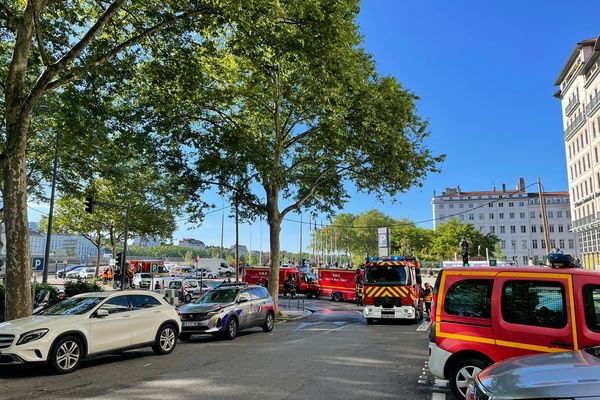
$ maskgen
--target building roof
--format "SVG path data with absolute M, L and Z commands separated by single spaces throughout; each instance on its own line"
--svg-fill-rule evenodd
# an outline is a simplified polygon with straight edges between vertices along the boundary
M 596 45 L 600 36 L 597 38 L 591 38 L 583 40 L 577 43 L 571 54 L 567 60 L 561 71 L 555 81 L 555 86 L 559 86 L 565 78 L 579 54 L 579 51 L 584 47 L 593 46 L 598 47 Z
M 434 197 L 455 197 L 457 198 L 462 197 L 485 196 L 491 196 L 498 195 L 507 196 L 515 194 L 525 194 L 529 197 L 532 196 L 537 197 L 539 193 L 535 192 L 524 193 L 523 191 L 514 190 L 502 192 L 503 191 L 475 191 L 471 192 L 449 193 L 443 193 L 440 195 Z M 544 196 L 557 197 L 569 196 L 569 193 L 566 191 L 555 191 L 553 192 L 544 192 Z

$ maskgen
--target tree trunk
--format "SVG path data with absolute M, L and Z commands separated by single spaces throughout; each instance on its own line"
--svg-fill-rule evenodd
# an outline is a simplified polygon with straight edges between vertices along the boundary
M 20 117 L 7 123 L 7 134 L 14 147 L 7 153 L 3 170 L 4 188 L 3 192 L 5 225 L 6 229 L 6 255 L 7 259 L 6 276 L 6 303 L 5 319 L 10 320 L 30 316 L 32 312 L 31 277 L 32 270 L 30 262 L 28 218 L 27 209 L 26 141 L 26 134 L 28 127 L 28 119 Z
M 270 257 L 270 272 L 268 284 L 269 291 L 273 299 L 276 313 L 278 312 L 279 276 L 280 262 L 280 242 L 281 218 L 278 207 L 278 199 L 279 193 L 277 189 L 270 189 L 267 201 L 267 220 L 269 225 Z
M 99 270 L 101 254 L 100 253 L 102 241 L 100 236 L 98 236 L 98 240 L 95 244 L 97 250 L 96 263 L 96 267 L 95 276 L 98 277 L 99 275 Z

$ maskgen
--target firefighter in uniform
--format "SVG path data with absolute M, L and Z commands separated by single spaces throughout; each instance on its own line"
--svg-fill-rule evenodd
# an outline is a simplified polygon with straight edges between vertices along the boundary
M 360 268 L 357 268 L 356 271 L 355 279 L 356 291 L 355 296 L 357 303 L 357 305 L 362 306 L 362 282 L 360 274 Z

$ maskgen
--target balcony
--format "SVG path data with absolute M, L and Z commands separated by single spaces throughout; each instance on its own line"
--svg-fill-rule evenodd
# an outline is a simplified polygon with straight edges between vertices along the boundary
M 568 103 L 565 109 L 565 112 L 566 116 L 570 116 L 570 115 L 576 108 L 580 103 L 579 98 L 579 96 L 576 96 Z
M 586 105 L 586 112 L 589 118 L 590 117 L 597 111 L 600 105 L 600 93 L 597 93 L 590 101 L 588 105 Z
M 567 126 L 567 128 L 564 133 L 565 140 L 568 140 L 571 136 L 573 134 L 580 128 L 584 125 L 586 119 L 585 117 L 585 113 L 581 113 L 572 123 Z
M 572 230 L 575 231 L 583 231 L 592 228 L 596 228 L 600 227 L 600 219 L 594 217 L 594 216 L 590 215 L 580 219 L 573 221 L 572 226 Z

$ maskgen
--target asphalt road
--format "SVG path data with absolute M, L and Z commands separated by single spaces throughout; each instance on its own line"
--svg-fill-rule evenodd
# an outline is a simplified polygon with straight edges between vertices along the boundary
M 432 390 L 429 386 L 417 383 L 427 357 L 427 332 L 417 331 L 418 325 L 410 323 L 391 323 L 367 325 L 355 305 L 324 300 L 307 301 L 305 305 L 315 312 L 304 319 L 277 323 L 272 333 L 265 333 L 258 329 L 242 332 L 234 341 L 225 341 L 211 337 L 196 336 L 189 342 L 179 342 L 174 352 L 167 356 L 156 356 L 149 348 L 87 361 L 75 373 L 60 376 L 52 374 L 46 367 L 0 370 L 0 399 L 46 398 L 77 399 L 257 399 L 432 399 Z

